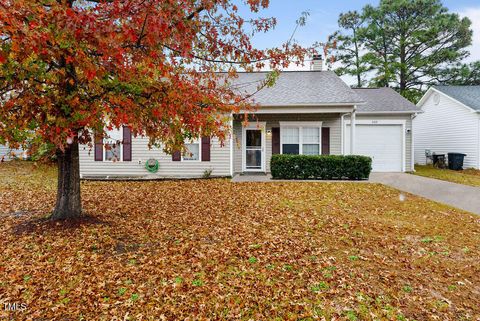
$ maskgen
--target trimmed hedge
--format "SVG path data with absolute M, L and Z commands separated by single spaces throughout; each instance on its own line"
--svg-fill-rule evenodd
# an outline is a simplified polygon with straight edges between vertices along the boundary
M 373 160 L 369 157 L 354 155 L 338 156 L 340 155 L 320 155 L 316 156 L 304 155 L 273 155 L 271 159 L 271 174 L 274 179 L 302 179 L 306 180 L 310 179 L 327 180 L 357 180 L 368 179 L 372 169 L 371 165 Z

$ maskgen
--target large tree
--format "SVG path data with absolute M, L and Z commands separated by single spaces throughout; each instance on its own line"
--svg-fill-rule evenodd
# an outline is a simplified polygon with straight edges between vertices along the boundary
M 338 20 L 338 24 L 342 29 L 342 31 L 338 31 L 330 37 L 329 42 L 335 42 L 338 55 L 335 56 L 335 62 L 339 63 L 340 67 L 335 70 L 338 75 L 350 75 L 355 77 L 357 87 L 361 87 L 364 85 L 366 73 L 368 71 L 368 67 L 366 66 L 362 51 L 363 51 L 363 45 L 359 33 L 363 23 L 363 19 L 357 11 L 349 11 L 349 12 L 341 14 Z
M 443 75 L 438 83 L 442 84 L 450 85 L 473 86 L 471 85 L 480 86 L 480 61 L 476 61 L 469 63 L 460 63 L 451 68 L 444 70 Z
M 362 12 L 363 24 L 358 27 L 357 36 L 360 44 L 364 50 L 364 58 L 373 74 L 370 85 L 391 86 L 396 88 L 405 96 L 414 100 L 422 88 L 438 82 L 444 70 L 469 55 L 467 48 L 471 43 L 472 39 L 471 23 L 468 18 L 460 18 L 458 14 L 448 12 L 448 9 L 443 6 L 440 0 L 381 0 L 378 6 L 366 6 Z
M 303 61 L 306 50 L 288 41 L 282 47 L 265 50 L 255 49 L 250 38 L 256 33 L 267 31 L 275 26 L 275 18 L 244 19 L 241 15 L 242 10 L 230 0 L 99 0 L 85 1 L 63 0 L 5 0 L 0 2 L 0 143 L 8 143 L 13 146 L 24 144 L 28 137 L 31 149 L 44 143 L 54 146 L 58 159 L 58 195 L 52 218 L 59 219 L 78 217 L 82 213 L 80 193 L 79 164 L 79 144 L 91 144 L 94 139 L 102 139 L 107 129 L 129 126 L 134 135 L 147 135 L 152 145 L 162 143 L 167 152 L 182 149 L 185 140 L 202 135 L 212 135 L 224 140 L 228 132 L 228 115 L 251 106 L 251 101 L 233 90 L 228 84 L 236 75 L 236 69 L 251 70 L 255 68 L 269 67 L 274 70 L 287 66 L 290 60 Z M 240 3 L 254 13 L 268 6 L 268 0 L 245 0 Z
M 359 30 L 359 38 L 364 50 L 364 61 L 372 72 L 372 76 L 368 85 L 378 87 L 389 87 L 394 80 L 394 67 L 393 63 L 394 57 L 393 52 L 394 52 L 392 40 L 396 30 L 390 26 L 387 18 L 383 12 L 377 8 L 370 5 L 364 7 L 362 14 L 364 24 Z

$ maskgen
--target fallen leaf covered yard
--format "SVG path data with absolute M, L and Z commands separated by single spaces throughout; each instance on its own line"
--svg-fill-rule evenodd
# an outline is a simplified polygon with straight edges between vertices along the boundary
M 478 290 L 479 278 L 480 222 L 478 217 L 407 194 L 401 199 L 398 191 L 375 184 L 351 183 L 233 183 L 225 179 L 153 182 L 83 182 L 81 187 L 85 209 L 91 218 L 75 223 L 48 223 L 44 218 L 55 204 L 56 168 L 40 166 L 35 170 L 30 163 L 0 163 L 0 226 L 2 254 L 0 258 L 0 302 L 23 302 L 28 305 L 25 313 L 0 310 L 0 316 L 17 319 L 44 318 L 126 319 L 276 319 L 347 319 L 353 315 L 359 320 L 382 319 L 419 320 L 437 317 L 443 320 L 457 320 L 480 315 Z
M 386 66 L 380 58 L 366 61 L 357 54 L 356 69 L 331 71 L 332 52 L 346 50 L 360 38 L 338 37 L 340 47 L 331 42 L 300 46 L 294 36 L 310 14 L 306 11 L 292 24 L 292 33 L 275 48 L 256 48 L 254 38 L 277 27 L 277 19 L 260 17 L 269 0 L 41 0 L 0 1 L 0 249 L 0 319 L 26 320 L 477 320 L 480 316 L 480 217 L 366 180 L 388 183 L 389 177 L 422 188 L 443 183 L 442 195 L 476 195 L 476 189 L 407 174 L 429 146 L 415 143 L 415 137 L 442 150 L 441 140 L 422 138 L 422 130 L 438 109 L 428 107 L 432 88 L 426 96 L 427 107 L 420 108 L 403 97 L 414 97 L 411 80 L 404 73 L 410 64 Z M 450 59 L 467 56 L 471 36 L 470 21 L 448 13 L 438 0 L 381 1 L 378 7 L 365 6 L 366 37 L 378 41 L 381 35 L 373 31 L 378 12 L 401 12 L 391 18 L 402 23 L 404 8 L 418 12 L 407 18 L 450 17 L 432 25 L 440 31 L 459 30 L 459 40 L 445 39 Z M 475 169 L 457 173 L 424 168 L 418 174 L 475 186 Z M 352 88 L 337 74 L 355 72 L 359 86 L 366 82 L 363 66 L 376 63 L 371 72 L 383 88 Z M 356 13 L 342 15 L 342 28 L 358 27 Z M 443 104 L 451 99 L 443 95 L 437 104 L 458 113 L 470 111 Z M 389 86 L 399 71 L 399 93 Z M 465 164 L 476 161 L 471 148 Z M 442 65 L 430 58 L 427 69 Z M 439 56 L 422 52 L 418 59 Z M 353 180 L 349 182 L 322 182 L 313 180 Z M 5 150 L 24 156 L 24 162 Z M 450 96 L 467 91 L 458 87 Z M 383 28 L 390 33 L 398 24 Z M 294 65 L 305 70 L 288 71 Z M 395 57 L 396 51 L 381 58 Z M 430 75 L 442 75 L 433 69 Z

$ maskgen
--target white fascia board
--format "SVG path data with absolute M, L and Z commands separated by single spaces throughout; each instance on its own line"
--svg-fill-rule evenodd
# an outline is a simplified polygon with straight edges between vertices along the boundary
M 321 121 L 280 121 L 279 123 L 280 127 L 303 127 L 301 126 L 308 127 L 317 127 L 321 128 L 323 122 Z
M 417 104 L 418 107 L 423 107 L 423 105 L 428 98 L 431 94 L 432 93 L 434 88 L 432 87 L 431 86 L 419 101 Z

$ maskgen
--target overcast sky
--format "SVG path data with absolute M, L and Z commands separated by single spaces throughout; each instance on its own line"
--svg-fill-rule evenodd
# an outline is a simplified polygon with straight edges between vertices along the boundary
M 272 16 L 278 18 L 278 24 L 275 30 L 269 32 L 265 35 L 260 35 L 255 38 L 255 44 L 260 47 L 270 47 L 277 46 L 286 41 L 290 36 L 295 26 L 295 22 L 303 11 L 309 11 L 310 15 L 307 21 L 307 25 L 299 29 L 296 34 L 295 38 L 302 45 L 307 46 L 316 41 L 325 41 L 329 35 L 338 29 L 337 20 L 340 13 L 352 10 L 360 10 L 367 4 L 377 5 L 379 1 L 367 0 L 270 0 L 270 8 L 261 12 L 261 16 Z M 451 11 L 470 18 L 472 22 L 473 36 L 473 44 L 470 50 L 472 55 L 466 60 L 471 61 L 480 60 L 480 0 L 443 0 L 443 4 Z

